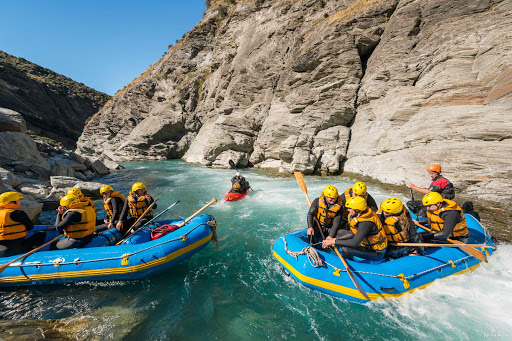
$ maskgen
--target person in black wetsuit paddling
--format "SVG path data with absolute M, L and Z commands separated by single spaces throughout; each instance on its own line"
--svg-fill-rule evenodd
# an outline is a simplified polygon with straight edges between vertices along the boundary
M 132 185 L 132 190 L 124 204 L 122 212 L 116 227 L 121 233 L 126 233 L 129 228 L 138 229 L 150 220 L 153 216 L 153 209 L 157 208 L 156 202 L 152 207 L 136 225 L 133 225 L 144 213 L 149 206 L 154 202 L 154 199 L 147 193 L 145 184 L 138 182 Z M 129 213 L 130 218 L 127 217 Z
M 423 204 L 427 209 L 427 216 L 430 227 L 434 232 L 434 233 L 427 232 L 421 233 L 425 242 L 436 241 L 443 241 L 449 238 L 458 240 L 466 243 L 468 238 L 468 233 L 469 233 L 464 214 L 462 210 L 454 200 L 444 199 L 438 192 L 430 192 L 424 196 L 422 200 Z
M 245 193 L 250 187 L 249 182 L 237 171 L 235 176 L 231 179 L 232 187 L 231 192 L 234 193 Z
M 387 238 L 379 218 L 366 203 L 365 199 L 361 197 L 353 197 L 348 199 L 345 205 L 349 213 L 348 220 L 350 229 L 354 235 L 353 237 L 348 239 L 330 238 L 323 241 L 322 247 L 327 248 L 334 245 L 342 247 L 342 253 L 344 258 L 351 259 L 355 256 L 369 260 L 379 260 L 383 259 L 386 253 L 387 243 Z
M 33 230 L 34 226 L 27 213 L 20 209 L 22 196 L 19 192 L 5 192 L 0 195 L 0 257 L 5 257 L 27 252 L 36 247 L 42 245 L 46 235 L 46 231 L 40 231 L 27 238 L 27 231 Z
M 104 231 L 108 229 L 114 228 L 119 220 L 126 198 L 116 190 L 115 193 L 110 185 L 105 185 L 100 188 L 100 193 L 103 197 L 104 209 L 107 215 L 103 220 L 102 224 L 96 226 L 95 232 L 98 233 Z
M 308 226 L 307 234 L 309 235 L 313 244 L 317 244 L 321 236 L 318 224 L 314 221 L 317 220 L 321 227 L 324 235 L 326 239 L 330 238 L 333 239 L 337 236 L 337 231 L 341 228 L 343 219 L 344 212 L 340 196 L 338 195 L 338 191 L 336 187 L 329 185 L 324 190 L 320 197 L 315 199 L 312 203 L 308 212 L 307 218 Z

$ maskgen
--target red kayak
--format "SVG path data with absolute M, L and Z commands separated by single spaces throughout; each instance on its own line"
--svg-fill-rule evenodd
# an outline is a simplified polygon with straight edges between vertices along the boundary
M 247 191 L 243 193 L 234 193 L 230 191 L 225 195 L 224 200 L 227 201 L 235 201 L 239 200 L 243 198 L 248 194 L 249 190 L 245 190 Z

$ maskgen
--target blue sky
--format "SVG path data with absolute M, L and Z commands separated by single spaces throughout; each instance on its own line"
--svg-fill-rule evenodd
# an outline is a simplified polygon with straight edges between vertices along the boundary
M 117 0 L 0 0 L 0 50 L 25 59 L 64 75 L 102 92 L 112 95 L 144 71 L 167 51 L 169 44 L 173 44 L 198 23 L 202 17 L 205 9 L 204 0 L 149 0 L 143 1 Z

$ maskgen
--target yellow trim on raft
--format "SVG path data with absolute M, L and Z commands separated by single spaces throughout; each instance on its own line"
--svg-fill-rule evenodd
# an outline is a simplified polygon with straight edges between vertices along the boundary
M 9 283 L 48 280 L 60 278 L 86 277 L 97 276 L 102 276 L 138 272 L 144 270 L 166 263 L 192 250 L 197 248 L 210 241 L 212 236 L 212 232 L 208 236 L 184 248 L 178 250 L 164 257 L 140 264 L 132 266 L 124 266 L 116 268 L 112 268 L 88 270 L 76 271 L 58 272 L 43 274 L 31 274 L 27 277 L 23 275 L 19 276 L 5 277 L 0 277 L 0 283 Z M 119 261 L 121 265 L 121 258 Z
M 310 277 L 304 275 L 299 272 L 274 251 L 272 251 L 277 260 L 289 271 L 302 282 L 307 283 L 320 288 L 329 290 L 344 295 L 367 301 L 366 300 L 363 295 L 357 290 L 329 282 L 320 280 Z M 399 297 L 400 296 L 407 293 L 412 292 L 417 289 L 423 289 L 434 282 L 430 282 L 421 286 L 406 291 L 402 293 L 395 294 L 383 293 L 374 293 L 366 292 L 371 300 L 375 300 L 381 298 Z M 472 271 L 481 265 L 480 263 L 468 268 L 460 271 L 451 275 L 442 278 L 444 278 Z

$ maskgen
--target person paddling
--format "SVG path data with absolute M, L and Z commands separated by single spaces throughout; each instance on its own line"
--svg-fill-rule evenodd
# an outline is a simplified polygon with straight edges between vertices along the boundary
M 237 171 L 235 175 L 231 180 L 232 186 L 231 192 L 236 193 L 245 193 L 250 187 L 249 182 L 243 177 L 239 171 Z
M 116 225 L 117 230 L 124 234 L 131 228 L 137 230 L 153 217 L 153 212 L 152 209 L 157 209 L 157 204 L 155 203 L 150 210 L 146 213 L 144 217 L 139 220 L 136 225 L 132 226 L 144 213 L 149 206 L 153 203 L 154 199 L 147 193 L 145 184 L 141 182 L 137 182 L 132 185 L 132 190 L 129 194 L 125 202 L 118 222 Z
M 342 227 L 343 215 L 344 210 L 342 205 L 341 198 L 338 194 L 336 186 L 328 185 L 319 197 L 313 200 L 307 215 L 307 220 L 308 226 L 307 235 L 311 237 L 311 242 L 314 244 L 318 243 L 319 239 L 318 239 L 321 235 L 318 224 L 314 222 L 316 218 L 324 235 L 327 239 L 336 237 L 338 231 Z
M 95 231 L 96 219 L 96 212 L 88 203 L 80 200 L 79 197 L 71 195 L 66 195 L 60 199 L 60 206 L 57 210 L 58 214 L 56 218 L 55 227 L 61 234 L 63 233 L 67 238 L 59 240 L 51 244 L 50 249 L 53 250 L 58 249 L 60 250 L 76 248 L 81 248 L 91 241 L 92 238 Z
M 447 179 L 441 175 L 441 164 L 431 164 L 427 169 L 432 181 L 428 188 L 422 188 L 417 186 L 411 183 L 407 187 L 425 194 L 432 192 L 436 192 L 440 194 L 443 198 L 451 200 L 455 198 L 455 191 L 452 183 Z
M 104 209 L 107 215 L 103 220 L 103 224 L 97 225 L 95 232 L 98 233 L 104 231 L 108 229 L 114 228 L 119 220 L 126 198 L 121 194 L 117 191 L 113 191 L 113 188 L 109 185 L 105 185 L 100 188 L 100 193 L 103 197 Z
M 380 208 L 377 212 L 378 215 L 387 237 L 388 243 L 419 243 L 421 240 L 417 233 L 415 225 L 409 212 L 405 207 L 400 199 L 396 198 L 389 198 L 381 203 Z M 398 258 L 407 255 L 412 252 L 423 252 L 422 248 L 412 248 L 407 246 L 403 247 L 390 246 L 388 245 L 386 253 L 386 258 Z
M 448 238 L 457 240 L 466 243 L 468 238 L 468 233 L 469 233 L 464 214 L 462 210 L 454 200 L 444 199 L 438 192 L 430 192 L 423 197 L 422 202 L 427 209 L 427 216 L 430 227 L 436 233 L 422 232 L 421 234 L 425 242 L 441 240 L 443 241 Z
M 332 238 L 327 238 L 322 243 L 322 248 L 327 248 L 334 245 L 342 247 L 342 253 L 344 257 L 352 260 L 354 256 L 369 260 L 379 260 L 383 259 L 386 253 L 387 243 L 387 238 L 379 218 L 371 208 L 367 206 L 366 200 L 362 197 L 357 196 L 347 199 L 345 206 L 348 210 L 349 214 L 348 220 L 350 229 L 354 235 L 353 237 L 348 239 Z
M 35 227 L 26 213 L 20 209 L 22 196 L 19 192 L 6 192 L 0 195 L 0 257 L 5 257 L 27 252 L 43 243 L 46 236 L 46 231 L 38 231 L 26 239 L 27 233 Z

